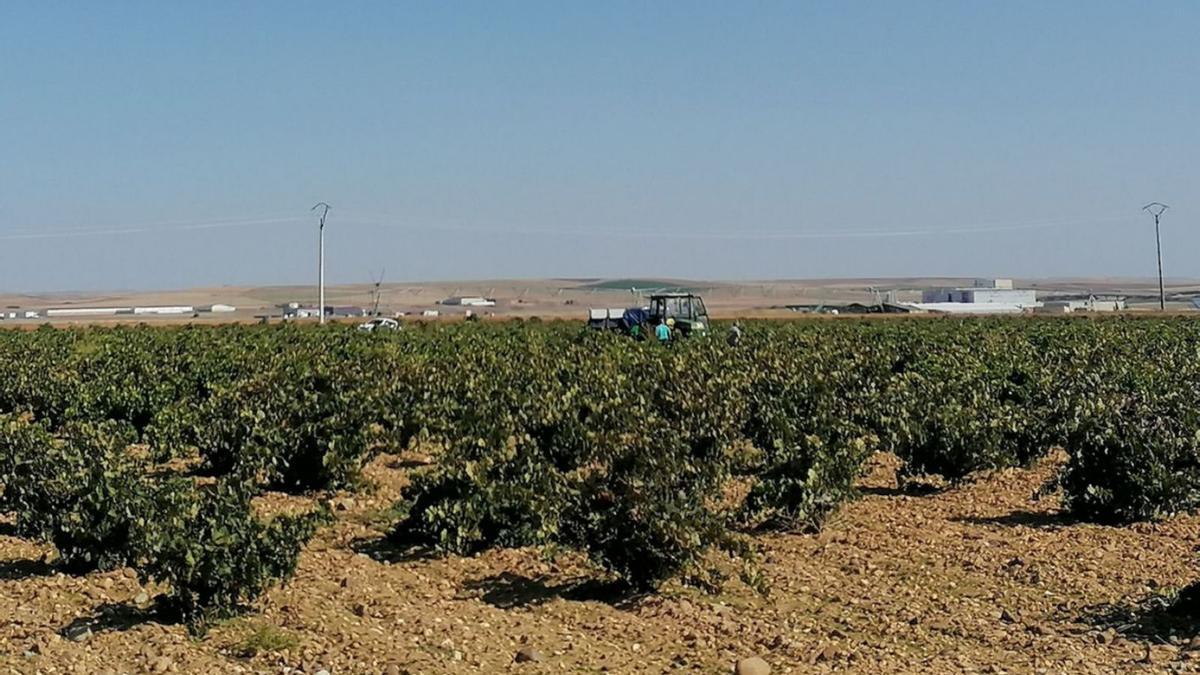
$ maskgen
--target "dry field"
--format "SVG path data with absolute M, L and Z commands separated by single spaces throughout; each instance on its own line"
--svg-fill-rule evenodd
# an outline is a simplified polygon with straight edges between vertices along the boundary
M 919 301 L 922 288 L 969 285 L 971 279 L 930 277 L 894 279 L 812 279 L 734 282 L 682 280 L 576 279 L 488 280 L 383 284 L 380 295 L 381 312 L 419 314 L 424 310 L 437 309 L 447 318 L 460 317 L 467 308 L 442 306 L 438 302 L 452 296 L 480 296 L 496 298 L 497 306 L 476 311 L 501 317 L 532 316 L 584 320 L 588 307 L 625 307 L 637 302 L 629 286 L 668 285 L 691 288 L 702 294 L 714 318 L 755 317 L 762 318 L 796 316 L 783 307 L 790 304 L 870 302 L 878 297 L 872 289 L 897 289 L 901 301 Z M 66 324 L 227 322 L 251 322 L 263 314 L 279 315 L 278 305 L 289 302 L 316 304 L 315 286 L 228 286 L 174 290 L 98 293 L 0 294 L 0 308 L 43 309 L 49 307 L 116 307 L 166 305 L 204 306 L 216 303 L 231 304 L 239 309 L 233 314 L 169 317 L 120 317 L 56 318 L 51 323 Z M 1016 279 L 1017 286 L 1037 289 L 1042 298 L 1054 293 L 1128 295 L 1132 308 L 1157 309 L 1157 281 L 1134 279 Z M 330 286 L 327 290 L 327 303 L 337 306 L 371 307 L 373 287 L 368 284 Z M 1179 279 L 1168 280 L 1167 293 L 1200 294 L 1200 281 Z M 1190 311 L 1192 307 L 1184 298 L 1169 302 L 1169 309 Z M 42 320 L 13 323 L 36 327 Z
M 1191 643 L 1187 625 L 1160 609 L 1160 597 L 1194 579 L 1199 517 L 1183 517 L 1159 524 L 1113 527 L 1071 523 L 1057 514 L 1054 498 L 1034 502 L 1030 497 L 1054 470 L 1054 459 L 1028 471 L 1007 470 L 963 488 L 923 496 L 898 493 L 889 457 L 875 459 L 861 499 L 846 506 L 821 535 L 773 535 L 760 539 L 772 592 L 765 598 L 734 582 L 719 596 L 673 585 L 656 597 L 618 597 L 588 579 L 586 569 L 569 555 L 547 560 L 532 551 L 493 551 L 471 558 L 430 558 L 391 547 L 382 537 L 388 508 L 418 462 L 412 457 L 384 456 L 367 471 L 377 489 L 336 501 L 338 521 L 308 547 L 293 581 L 270 592 L 255 612 L 192 638 L 184 627 L 157 623 L 149 590 L 122 571 L 78 577 L 60 575 L 48 558 L 52 549 L 0 534 L 0 672 L 24 673 L 473 673 L 616 673 L 729 672 L 736 658 L 758 654 L 772 664 L 772 672 L 1002 672 L 1019 673 L 1200 671 L 1200 639 Z M 295 505 L 271 495 L 264 506 L 273 510 Z

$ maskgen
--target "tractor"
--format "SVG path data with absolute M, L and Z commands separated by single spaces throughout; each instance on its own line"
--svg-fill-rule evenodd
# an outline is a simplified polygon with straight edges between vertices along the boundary
M 648 306 L 622 310 L 604 309 L 591 309 L 589 316 L 589 326 L 598 329 L 619 330 L 625 334 L 647 336 L 652 336 L 655 326 L 670 319 L 674 319 L 674 329 L 683 337 L 707 335 L 709 328 L 709 319 L 703 300 L 699 295 L 683 292 L 652 294 Z

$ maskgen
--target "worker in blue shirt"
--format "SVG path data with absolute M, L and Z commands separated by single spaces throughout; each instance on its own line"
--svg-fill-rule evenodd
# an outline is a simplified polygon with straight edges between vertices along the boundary
M 674 322 L 669 319 L 659 323 L 655 329 L 655 334 L 660 344 L 667 344 L 671 337 L 671 326 L 668 324 Z

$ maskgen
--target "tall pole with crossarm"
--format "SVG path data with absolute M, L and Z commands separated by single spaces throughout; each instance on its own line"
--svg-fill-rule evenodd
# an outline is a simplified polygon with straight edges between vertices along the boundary
M 1155 225 L 1156 245 L 1158 273 L 1159 296 L 1160 302 L 1160 311 L 1165 310 L 1165 294 L 1163 278 L 1161 250 L 1161 244 L 1159 223 L 1161 215 L 1169 208 L 1167 205 L 1157 202 L 1152 202 L 1143 207 L 1143 210 L 1148 212 L 1153 216 Z
M 331 208 L 327 203 L 319 202 L 310 210 L 315 211 L 320 211 L 319 224 L 319 252 L 318 259 L 319 273 L 318 277 L 319 287 L 319 324 L 325 324 L 325 276 L 324 253 L 324 232 L 326 216 Z

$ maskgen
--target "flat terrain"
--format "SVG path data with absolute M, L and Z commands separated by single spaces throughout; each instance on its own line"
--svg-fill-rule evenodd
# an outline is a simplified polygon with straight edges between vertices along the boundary
M 367 472 L 378 487 L 369 493 L 335 500 L 338 520 L 304 552 L 297 576 L 285 587 L 273 589 L 254 612 L 193 639 L 182 626 L 156 623 L 148 598 L 153 592 L 122 571 L 78 577 L 60 575 L 45 558 L 52 549 L 0 534 L 0 673 L 240 673 L 587 673 L 728 672 L 736 657 L 759 654 L 773 665 L 773 672 L 1008 672 L 1015 673 L 1200 671 L 1200 648 L 1193 652 L 1186 627 L 1160 609 L 1160 597 L 1196 578 L 1200 517 L 1181 517 L 1163 523 L 1116 527 L 1072 523 L 1059 516 L 1054 497 L 1035 501 L 1030 497 L 1056 469 L 1053 458 L 1030 470 L 1007 470 L 962 488 L 926 495 L 902 494 L 895 489 L 893 460 L 884 455 L 873 461 L 861 499 L 846 506 L 822 534 L 762 536 L 763 568 L 773 590 L 765 598 L 734 581 L 718 596 L 674 585 L 656 597 L 620 598 L 591 582 L 571 555 L 548 561 L 531 551 L 494 551 L 476 557 L 432 559 L 392 548 L 382 538 L 388 508 L 418 462 L 412 457 L 383 456 Z M 287 498 L 271 495 L 264 506 L 271 509 L 294 507 Z M 519 663 L 513 657 L 524 647 L 538 652 L 534 661 Z
M 718 281 L 635 279 L 561 279 L 493 280 L 405 283 L 384 283 L 380 289 L 380 311 L 386 314 L 398 312 L 413 314 L 435 309 L 447 317 L 461 316 L 469 308 L 440 305 L 443 299 L 459 296 L 480 296 L 496 299 L 496 307 L 475 309 L 479 314 L 501 317 L 532 316 L 585 319 L 588 307 L 625 307 L 641 303 L 641 293 L 664 287 L 690 289 L 702 294 L 715 318 L 791 316 L 787 304 L 831 304 L 878 301 L 884 291 L 895 290 L 899 301 L 919 301 L 922 289 L 971 285 L 972 279 L 932 277 L 885 279 L 810 279 L 736 282 Z M 117 317 L 53 318 L 55 324 L 129 322 L 174 323 L 198 321 L 253 321 L 261 315 L 279 316 L 279 305 L 291 302 L 316 305 L 315 286 L 224 287 L 163 291 L 14 294 L 0 292 L 0 309 L 11 310 L 75 307 L 202 306 L 219 303 L 238 307 L 237 313 L 173 317 Z M 1040 299 L 1062 294 L 1086 297 L 1089 293 L 1128 296 L 1130 308 L 1157 309 L 1157 281 L 1142 279 L 1016 279 L 1016 287 L 1037 289 Z M 372 284 L 331 286 L 327 290 L 328 305 L 370 308 L 374 300 Z M 1200 293 L 1200 280 L 1168 279 L 1169 309 L 1192 310 L 1188 297 Z M 46 319 L 2 323 L 36 325 Z

